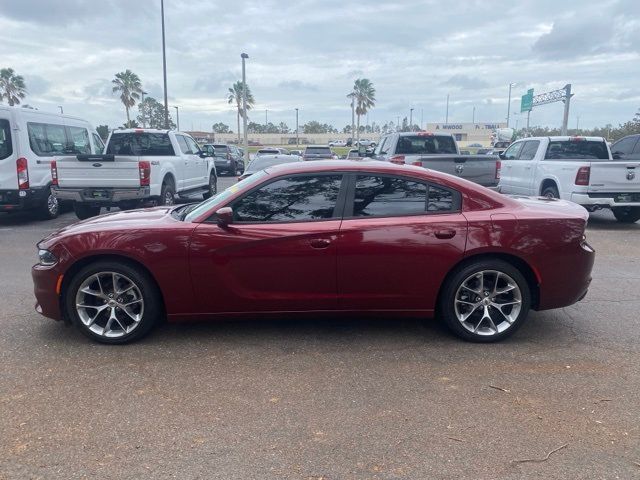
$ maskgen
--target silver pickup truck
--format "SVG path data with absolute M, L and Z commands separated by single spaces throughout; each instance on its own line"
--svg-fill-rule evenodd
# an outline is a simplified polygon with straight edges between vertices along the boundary
M 376 160 L 389 161 L 393 163 L 415 165 L 450 174 L 466 179 L 486 187 L 495 188 L 499 184 L 501 163 L 498 157 L 489 155 L 461 155 L 455 140 L 452 134 L 423 132 L 405 132 L 390 134 L 383 136 L 373 153 L 372 158 Z

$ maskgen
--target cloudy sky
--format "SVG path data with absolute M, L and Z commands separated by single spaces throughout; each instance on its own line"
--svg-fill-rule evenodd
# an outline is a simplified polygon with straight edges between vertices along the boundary
M 248 52 L 247 80 L 257 101 L 251 120 L 264 123 L 267 108 L 269 121 L 295 126 L 295 107 L 300 108 L 300 124 L 313 119 L 341 128 L 350 122 L 350 108 L 346 96 L 357 77 L 370 78 L 377 90 L 377 102 L 368 119 L 381 123 L 405 116 L 413 106 L 415 122 L 444 122 L 446 98 L 450 93 L 449 122 L 471 121 L 474 105 L 478 122 L 505 121 L 509 83 L 514 82 L 512 110 L 518 112 L 520 97 L 529 87 L 540 93 L 572 83 L 574 91 L 570 127 L 580 118 L 581 128 L 628 121 L 640 107 L 640 0 L 468 0 L 461 2 L 403 0 L 399 1 L 275 0 L 245 1 L 165 0 L 169 103 L 180 107 L 181 128 L 208 130 L 213 122 L 227 122 L 235 132 L 235 114 L 226 101 L 227 88 L 241 76 L 240 52 Z M 160 0 L 0 0 L 0 67 L 11 67 L 25 77 L 30 96 L 24 102 L 43 110 L 55 111 L 60 104 L 66 113 L 83 116 L 96 125 L 118 126 L 125 121 L 124 107 L 111 92 L 111 80 L 115 73 L 129 68 L 141 77 L 145 91 L 162 100 Z M 560 126 L 562 116 L 562 103 L 535 108 L 531 116 L 532 125 Z M 524 115 L 511 118 L 523 125 Z

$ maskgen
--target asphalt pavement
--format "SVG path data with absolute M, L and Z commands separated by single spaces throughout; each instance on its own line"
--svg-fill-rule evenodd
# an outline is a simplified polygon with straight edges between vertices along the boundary
M 572 307 L 544 312 L 532 312 L 528 322 L 511 338 L 499 344 L 481 345 L 460 342 L 435 322 L 389 319 L 365 320 L 262 320 L 162 326 L 141 342 L 124 346 L 107 346 L 93 343 L 73 329 L 35 313 L 30 268 L 36 260 L 35 243 L 48 233 L 75 221 L 72 212 L 45 223 L 24 215 L 0 215 L 0 479 L 151 478 L 210 479 L 630 479 L 640 475 L 640 225 L 618 225 L 609 212 L 592 213 L 587 235 L 597 254 L 592 287 L 585 300 Z

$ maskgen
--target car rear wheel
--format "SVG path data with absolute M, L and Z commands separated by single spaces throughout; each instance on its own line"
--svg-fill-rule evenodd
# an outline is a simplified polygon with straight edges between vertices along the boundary
M 547 186 L 543 189 L 542 194 L 543 197 L 559 199 L 560 198 L 559 193 L 557 187 L 553 185 L 548 185 L 550 186 Z
M 640 220 L 640 207 L 617 207 L 612 209 L 612 211 L 617 221 L 624 223 L 634 223 Z
M 83 334 L 99 342 L 114 344 L 126 343 L 142 337 L 156 324 L 162 313 L 160 295 L 155 285 L 148 275 L 140 269 L 126 264 L 100 261 L 83 268 L 74 276 L 65 292 L 65 305 L 67 314 Z
M 451 331 L 462 339 L 477 342 L 492 342 L 501 340 L 511 335 L 520 327 L 527 317 L 531 301 L 530 290 L 526 280 L 519 270 L 505 261 L 488 259 L 477 261 L 460 268 L 451 275 L 444 287 L 440 300 L 440 312 L 444 321 Z
M 54 219 L 57 218 L 60 212 L 60 205 L 58 200 L 53 194 L 50 190 L 48 195 L 44 202 L 40 205 L 38 213 L 39 217 L 44 220 Z
M 165 206 L 169 206 L 175 204 L 175 191 L 173 187 L 170 183 L 163 183 L 161 189 L 161 193 L 159 205 Z
M 94 206 L 83 204 L 78 203 L 74 203 L 74 211 L 78 219 L 83 220 L 99 215 L 101 208 L 98 206 Z
M 212 197 L 216 195 L 217 191 L 217 179 L 216 175 L 212 172 L 210 175 L 208 189 L 208 191 L 202 195 L 205 200 Z

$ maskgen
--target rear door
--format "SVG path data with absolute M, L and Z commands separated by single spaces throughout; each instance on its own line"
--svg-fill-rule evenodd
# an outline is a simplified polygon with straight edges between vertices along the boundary
M 13 130 L 12 125 L 11 112 L 4 109 L 0 109 L 0 203 L 15 203 L 15 200 L 9 201 L 9 196 L 5 191 L 3 194 L 2 190 L 17 190 L 18 186 L 16 161 L 18 157 L 18 139 L 16 135 L 19 131 Z
M 611 151 L 615 159 L 620 160 L 640 160 L 640 136 L 632 135 L 634 136 L 628 136 L 617 141 L 611 147 Z
M 400 176 L 358 173 L 349 175 L 350 187 L 337 246 L 338 307 L 342 310 L 412 310 L 433 310 L 437 293 L 446 274 L 464 255 L 468 222 L 461 212 L 461 193 L 443 186 Z

